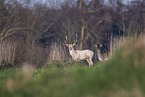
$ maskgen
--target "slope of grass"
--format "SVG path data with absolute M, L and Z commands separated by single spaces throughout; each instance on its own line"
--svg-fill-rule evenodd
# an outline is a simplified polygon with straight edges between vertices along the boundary
M 144 40 L 140 40 L 136 41 L 132 40 L 134 41 L 129 42 L 125 45 L 118 51 L 116 53 L 111 60 L 104 62 L 100 62 L 98 67 L 98 64 L 93 65 L 95 66 L 89 67 L 80 65 L 79 64 L 81 63 L 74 63 L 68 66 L 66 62 L 64 66 L 60 66 L 60 64 L 54 62 L 52 65 L 52 63 L 48 64 L 50 67 L 49 66 L 45 68 L 35 69 L 33 67 L 29 66 L 25 66 L 21 68 L 13 68 L 2 70 L 1 69 L 0 74 L 2 78 L 0 81 L 0 97 L 55 97 L 144 97 L 145 95 L 145 75 L 144 77 L 145 69 L 145 45 Z M 80 66 L 77 67 L 77 64 Z

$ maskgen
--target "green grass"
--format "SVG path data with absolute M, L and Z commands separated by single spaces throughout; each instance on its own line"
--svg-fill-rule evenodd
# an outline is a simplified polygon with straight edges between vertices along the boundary
M 124 46 L 121 50 L 117 51 L 116 53 L 111 60 L 104 62 L 100 62 L 91 67 L 85 66 L 81 63 L 58 62 L 58 61 L 49 62 L 45 68 L 34 69 L 30 67 L 22 68 L 12 68 L 0 69 L 0 97 L 144 97 L 145 95 L 145 75 L 144 77 L 145 69 L 145 52 L 144 50 L 145 46 L 141 44 L 143 43 L 132 41 L 134 42 L 130 42 Z
M 20 67 L 7 67 L 9 68 L 5 67 L 3 68 L 1 68 L 0 71 L 0 81 L 5 80 L 10 77 L 14 76 L 17 72 L 20 72 Z

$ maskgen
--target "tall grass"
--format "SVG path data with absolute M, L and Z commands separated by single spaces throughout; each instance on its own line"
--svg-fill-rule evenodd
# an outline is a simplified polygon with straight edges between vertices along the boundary
M 53 42 L 52 41 L 51 47 L 50 45 L 48 49 L 47 47 L 47 60 L 45 66 L 50 67 L 48 68 L 61 67 L 65 67 L 66 66 L 65 62 L 67 62 L 71 60 L 69 54 L 68 56 L 68 52 L 66 48 L 65 49 L 65 45 L 61 44 L 61 42 L 57 41 Z
M 125 43 L 126 39 L 126 38 L 122 36 L 120 37 L 115 37 L 111 40 L 113 41 L 110 41 L 111 46 L 110 44 L 111 54 L 112 52 L 112 54 L 116 52 L 121 46 L 122 45 Z M 112 43 L 111 44 L 111 42 L 112 42 Z
M 120 37 L 111 37 L 110 46 L 109 50 L 110 48 L 110 55 L 108 56 L 112 57 L 112 54 L 113 56 L 116 52 L 118 50 L 126 43 L 132 39 L 138 39 L 136 37 L 126 36 L 128 37 L 122 36 L 118 36 Z
M 6 39 L 5 41 L 1 41 L 0 44 L 0 66 L 14 65 L 14 63 L 16 55 L 17 43 L 12 42 L 8 42 Z
M 112 37 L 111 35 L 110 45 L 110 49 L 109 47 L 111 55 L 113 54 L 118 50 L 125 44 L 129 41 L 132 40 L 142 39 L 144 36 L 143 34 L 139 35 L 135 34 L 132 35 L 124 36 Z
M 56 41 L 52 43 L 48 50 L 48 59 L 47 57 L 48 61 L 55 60 L 60 61 L 64 60 L 62 61 L 67 60 L 69 59 L 68 54 L 68 52 L 66 48 L 65 49 L 65 45 L 63 45 L 58 41 L 57 43 Z
M 40 67 L 44 65 L 47 59 L 47 54 L 46 49 L 41 47 L 42 46 L 34 46 L 30 47 L 26 47 L 25 50 L 26 50 L 24 58 L 24 64 L 25 62 L 36 66 L 36 67 Z

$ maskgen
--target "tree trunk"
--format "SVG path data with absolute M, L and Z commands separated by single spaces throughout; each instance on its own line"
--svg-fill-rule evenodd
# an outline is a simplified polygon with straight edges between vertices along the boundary
M 84 19 L 82 19 L 82 23 L 83 23 L 81 30 L 81 36 L 80 47 L 78 48 L 82 49 L 83 45 L 84 34 L 85 24 Z

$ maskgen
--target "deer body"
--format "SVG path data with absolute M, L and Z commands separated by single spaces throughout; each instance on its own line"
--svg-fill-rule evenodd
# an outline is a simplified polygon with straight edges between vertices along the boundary
M 83 60 L 87 60 L 87 61 L 89 64 L 89 66 L 93 65 L 93 61 L 92 60 L 94 53 L 93 51 L 86 49 L 88 50 L 74 50 L 73 46 L 74 46 L 77 41 L 76 39 L 76 42 L 73 44 L 67 44 L 65 45 L 69 47 L 69 52 L 72 57 L 72 59 L 76 61 Z M 66 39 L 67 41 L 67 37 L 66 35 Z M 66 41 L 65 40 L 65 42 L 66 42 Z
M 94 52 L 89 50 L 69 50 L 70 55 L 71 55 L 73 60 L 77 61 L 85 59 L 93 58 Z

